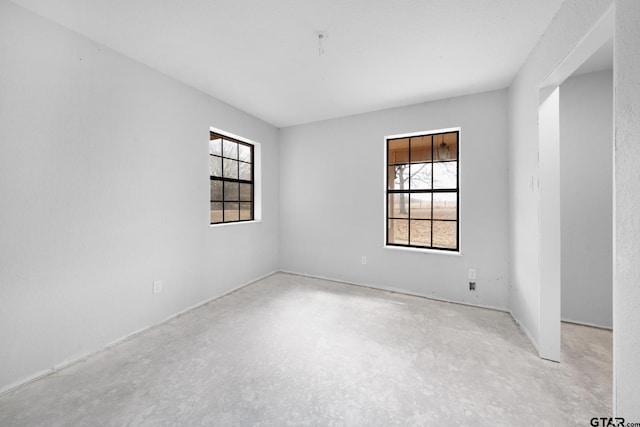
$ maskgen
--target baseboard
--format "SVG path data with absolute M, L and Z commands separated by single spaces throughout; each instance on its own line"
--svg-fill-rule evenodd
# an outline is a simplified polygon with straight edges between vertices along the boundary
M 66 368 L 88 359 L 97 354 L 120 344 L 133 338 L 142 333 L 205 305 L 236 292 L 243 288 L 253 284 L 278 272 L 274 271 L 259 277 L 216 296 L 206 299 L 167 317 L 159 322 L 139 329 L 131 333 L 119 338 L 96 350 L 72 356 L 59 363 L 55 364 L 52 368 L 39 371 L 22 379 L 1 387 L 0 388 L 0 396 L 15 390 L 19 388 L 58 372 Z
M 368 284 L 348 281 L 329 277 L 310 274 L 285 270 L 281 270 L 278 272 L 287 274 L 324 280 L 349 285 L 384 291 L 411 296 L 423 298 L 436 301 L 473 307 L 509 313 L 509 309 L 458 301 L 435 296 L 422 294 L 408 291 L 403 289 L 390 287 L 379 286 Z
M 156 325 L 161 324 L 173 319 L 181 316 L 193 310 L 217 300 L 232 294 L 238 291 L 259 281 L 278 273 L 279 271 L 275 270 L 267 274 L 263 275 L 244 284 L 238 286 L 220 295 L 216 296 L 195 304 L 181 311 L 166 318 Z
M 521 331 L 522 331 L 533 346 L 534 347 L 537 354 L 540 355 L 540 352 L 539 347 L 537 342 L 530 333 L 528 329 L 523 325 L 513 313 L 512 311 L 508 311 L 514 321 Z
M 19 388 L 37 380 L 45 377 L 53 373 L 55 371 L 52 369 L 47 369 L 45 370 L 39 371 L 22 379 L 9 384 L 0 388 L 0 397 L 4 394 Z
M 612 327 L 599 325 L 586 322 L 578 321 L 562 318 L 561 320 L 562 322 L 572 324 L 600 329 L 612 331 L 613 329 Z

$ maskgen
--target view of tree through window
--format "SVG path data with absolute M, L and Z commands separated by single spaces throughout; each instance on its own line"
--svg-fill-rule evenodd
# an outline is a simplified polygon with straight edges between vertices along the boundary
M 209 153 L 210 167 L 210 224 L 246 221 L 254 220 L 254 146 L 210 131 Z
M 458 175 L 458 152 L 459 131 L 444 132 L 391 139 L 387 139 L 387 245 L 439 249 L 457 251 L 459 246 Z

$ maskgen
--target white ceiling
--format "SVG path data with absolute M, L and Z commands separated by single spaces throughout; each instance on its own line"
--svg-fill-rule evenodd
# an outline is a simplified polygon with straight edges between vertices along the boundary
M 553 18 L 563 0 L 86 0 L 14 0 L 14 2 L 270 123 L 281 127 L 506 87 L 512 79 Z M 328 37 L 324 43 L 325 55 L 319 55 L 318 31 L 327 31 Z

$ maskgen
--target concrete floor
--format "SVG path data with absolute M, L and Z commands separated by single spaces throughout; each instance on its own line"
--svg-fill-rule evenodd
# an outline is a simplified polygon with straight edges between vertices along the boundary
M 0 397 L 0 426 L 429 426 L 434 425 L 539 426 L 588 425 L 591 417 L 611 415 L 611 331 L 563 324 L 563 360 L 560 364 L 541 360 L 508 314 L 287 274 L 279 273 L 149 330 L 95 356 Z

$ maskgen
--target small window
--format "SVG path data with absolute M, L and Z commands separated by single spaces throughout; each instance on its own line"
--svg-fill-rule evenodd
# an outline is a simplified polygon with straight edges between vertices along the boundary
M 459 144 L 459 130 L 440 133 L 428 133 L 412 136 L 387 138 L 386 143 L 387 164 L 386 195 L 386 245 L 393 246 L 423 248 L 455 251 L 459 251 L 459 185 L 458 174 Z
M 214 224 L 247 221 L 254 221 L 254 145 L 210 131 L 209 153 L 210 173 L 210 223 Z

